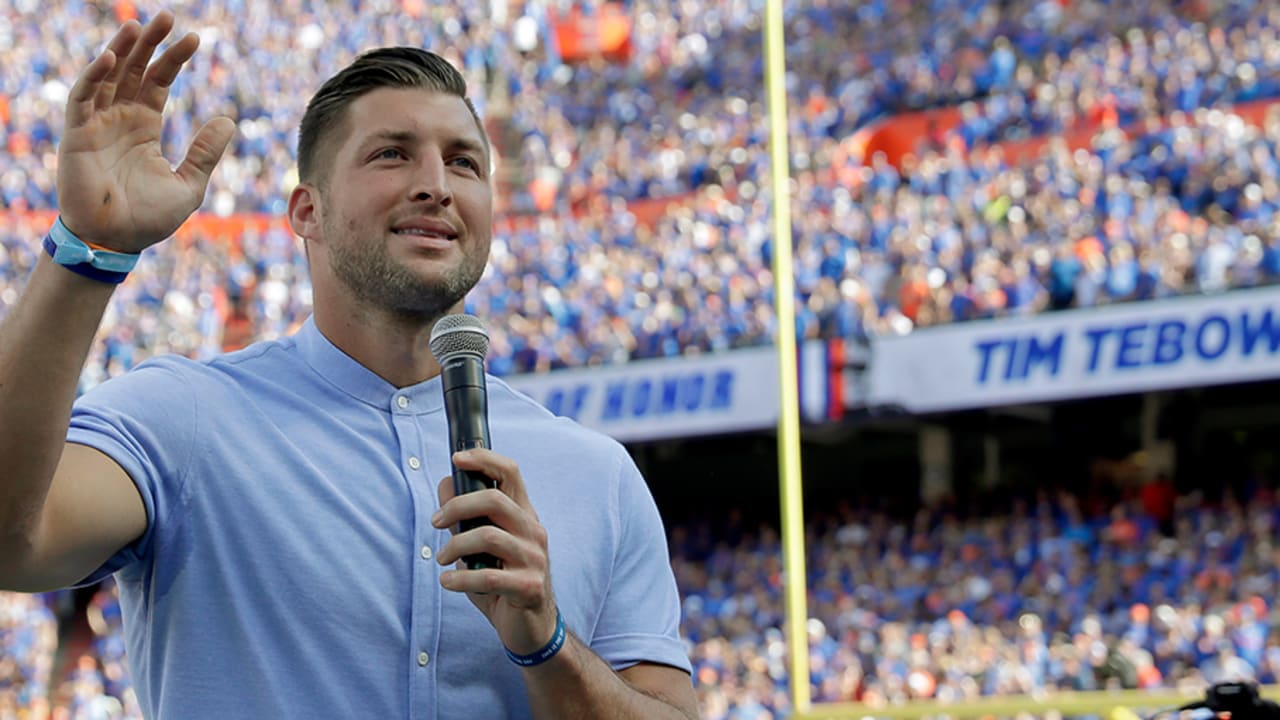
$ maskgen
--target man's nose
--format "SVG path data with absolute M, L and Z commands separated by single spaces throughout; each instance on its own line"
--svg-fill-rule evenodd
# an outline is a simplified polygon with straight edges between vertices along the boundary
M 410 194 L 412 200 L 416 202 L 432 202 L 442 206 L 446 206 L 452 203 L 452 194 L 450 189 L 445 165 L 443 159 L 437 156 L 430 156 L 423 159 L 415 175 Z

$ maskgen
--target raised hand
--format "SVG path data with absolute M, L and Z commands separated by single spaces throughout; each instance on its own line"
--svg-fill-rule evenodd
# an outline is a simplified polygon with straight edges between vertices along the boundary
M 162 113 L 171 86 L 182 66 L 191 58 L 199 44 L 198 35 L 187 34 L 164 51 L 154 63 L 149 63 L 157 47 L 170 34 L 175 20 L 170 12 L 161 12 L 144 27 L 132 20 L 122 25 L 105 51 L 87 66 L 69 92 L 66 111 L 66 127 L 58 151 L 57 189 L 59 210 L 64 224 L 82 240 L 120 252 L 136 253 L 168 237 L 200 206 L 213 170 L 234 134 L 235 123 L 227 117 L 214 117 L 197 132 L 183 161 L 175 170 L 161 150 Z
M 550 578 L 547 532 L 540 523 L 529 499 L 519 469 L 514 461 L 489 450 L 477 448 L 455 454 L 454 461 L 458 467 L 480 472 L 498 482 L 497 488 L 454 496 L 451 475 L 442 479 L 438 488 L 441 511 L 431 520 L 436 527 L 455 527 L 460 520 L 488 517 L 493 523 L 455 535 L 437 555 L 437 561 L 444 565 L 453 564 L 469 554 L 488 553 L 503 561 L 500 569 L 466 569 L 462 566 L 442 573 L 441 582 L 446 589 L 467 593 L 472 602 L 485 614 L 506 647 L 517 654 L 528 654 L 544 646 L 551 637 L 556 625 L 556 606 Z

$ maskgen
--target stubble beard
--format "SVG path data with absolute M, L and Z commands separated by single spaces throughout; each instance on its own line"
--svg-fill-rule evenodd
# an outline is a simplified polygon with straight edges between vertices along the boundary
M 329 250 L 331 268 L 338 280 L 347 287 L 358 301 L 370 310 L 384 312 L 399 320 L 415 322 L 431 322 L 442 316 L 458 304 L 479 280 L 484 270 L 484 258 L 465 254 L 461 264 L 444 272 L 442 276 L 434 279 L 425 279 L 413 273 L 408 267 L 392 260 L 384 243 L 376 239 L 359 239 L 352 228 L 344 228 L 340 235 L 330 234 L 329 238 L 342 237 L 341 241 L 331 242 Z

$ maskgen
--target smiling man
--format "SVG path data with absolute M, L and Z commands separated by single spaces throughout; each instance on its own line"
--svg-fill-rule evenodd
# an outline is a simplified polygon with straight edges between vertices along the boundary
M 487 142 L 455 69 L 444 60 L 421 50 L 390 48 L 367 54 L 350 75 L 338 75 L 319 91 L 303 121 L 299 144 L 300 183 L 290 197 L 290 218 L 296 233 L 306 241 L 315 291 L 315 319 L 321 330 L 347 352 L 379 374 L 408 373 L 398 380 L 405 385 L 420 381 L 435 363 L 429 352 L 423 353 L 435 318 L 461 310 L 463 298 L 481 277 L 487 260 L 492 230 L 492 193 Z M 348 84 L 376 79 L 392 86 L 375 86 L 354 97 Z M 403 363 L 399 357 L 418 355 L 423 363 Z M 350 105 L 337 104 L 334 98 L 346 99 Z
M 679 605 L 661 522 L 644 480 L 619 444 L 542 409 L 495 378 L 488 378 L 493 447 L 450 455 L 439 374 L 428 340 L 437 318 L 461 311 L 487 260 L 492 228 L 489 144 L 458 72 L 440 57 L 416 48 L 387 48 L 366 53 L 323 85 L 309 105 L 299 135 L 300 183 L 289 198 L 289 221 L 309 248 L 315 314 L 295 336 L 203 362 L 159 357 L 75 400 L 75 382 L 112 291 L 145 249 L 167 239 L 201 203 L 210 176 L 233 134 L 234 122 L 218 117 L 202 127 L 176 170 L 160 152 L 162 116 L 170 85 L 199 42 L 189 33 L 150 62 L 174 22 L 163 12 L 144 27 L 127 22 L 70 90 L 57 170 L 61 212 L 26 291 L 0 332 L 0 588 L 38 591 L 115 576 L 120 589 L 131 666 L 144 713 L 151 718 L 694 718 L 697 714 L 684 647 L 678 635 Z M 450 462 L 496 479 L 497 488 L 455 497 L 449 479 Z M 501 559 L 501 568 L 466 569 L 457 559 L 482 552 Z M 455 534 L 461 521 L 484 517 L 493 524 Z

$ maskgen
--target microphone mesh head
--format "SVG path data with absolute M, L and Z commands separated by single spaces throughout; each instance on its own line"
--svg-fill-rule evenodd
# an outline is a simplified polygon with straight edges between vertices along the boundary
M 443 365 L 449 360 L 460 354 L 464 354 L 476 356 L 483 360 L 487 354 L 489 339 L 481 320 L 469 314 L 452 314 L 440 318 L 433 327 L 429 342 L 430 349 L 439 364 Z

